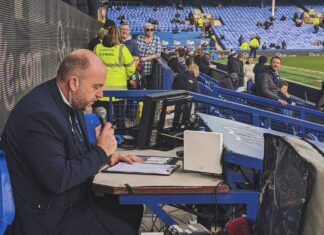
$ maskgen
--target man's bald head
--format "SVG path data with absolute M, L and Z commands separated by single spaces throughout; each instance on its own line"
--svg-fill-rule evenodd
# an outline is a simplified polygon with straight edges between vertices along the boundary
M 82 71 L 89 69 L 91 65 L 96 64 L 98 64 L 104 66 L 103 62 L 92 52 L 88 50 L 84 49 L 79 49 L 72 52 L 67 56 L 64 59 L 61 63 L 58 69 L 57 74 L 57 79 L 64 81 L 67 76 L 71 73 L 75 73 L 75 75 L 77 75 L 81 77 Z
M 72 107 L 80 110 L 92 105 L 98 98 L 103 96 L 103 87 L 105 82 L 106 76 L 106 68 L 103 62 L 92 52 L 88 50 L 80 49 L 75 51 L 74 51 L 66 57 L 64 59 L 60 65 L 57 74 L 57 83 L 65 98 L 71 102 Z

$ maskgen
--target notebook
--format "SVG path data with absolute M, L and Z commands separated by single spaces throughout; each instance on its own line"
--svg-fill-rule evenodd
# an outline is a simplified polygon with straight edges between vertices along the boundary
M 120 162 L 114 166 L 108 167 L 102 170 L 102 172 L 109 173 L 117 173 L 136 174 L 140 174 L 163 175 L 169 175 L 173 173 L 179 166 L 180 165 L 176 165 L 176 163 L 179 159 L 180 158 L 173 157 L 153 156 L 149 156 L 137 155 L 137 156 L 142 158 L 144 162 L 142 163 L 137 163 L 129 164 L 124 162 Z

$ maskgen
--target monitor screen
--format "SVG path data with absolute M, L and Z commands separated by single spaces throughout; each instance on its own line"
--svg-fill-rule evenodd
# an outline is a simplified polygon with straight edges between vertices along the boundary
M 162 147 L 166 142 L 166 136 L 172 136 L 183 132 L 189 124 L 192 106 L 192 96 L 189 96 L 187 91 L 171 91 L 162 93 L 147 95 L 144 98 L 144 104 L 137 137 L 137 147 L 142 148 Z

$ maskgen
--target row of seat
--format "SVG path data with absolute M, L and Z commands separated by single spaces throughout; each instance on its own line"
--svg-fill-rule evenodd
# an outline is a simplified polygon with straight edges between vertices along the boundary
M 177 24 L 171 23 L 171 20 L 175 18 L 177 11 L 175 7 L 165 6 L 160 6 L 155 9 L 151 6 L 144 5 L 142 6 L 128 6 L 122 7 L 122 9 L 118 11 L 108 9 L 107 13 L 107 17 L 115 21 L 118 26 L 119 22 L 118 17 L 123 15 L 125 16 L 125 20 L 130 26 L 134 32 L 142 32 L 144 31 L 143 27 L 145 23 L 149 21 L 149 19 L 154 19 L 158 20 L 159 24 L 155 26 L 155 30 L 159 28 L 161 32 L 171 32 L 177 26 L 180 31 L 189 27 L 188 22 L 185 24 Z M 193 6 L 184 6 L 184 8 L 178 11 L 180 14 L 180 20 L 184 22 L 191 10 L 193 12 Z M 200 32 L 202 30 L 192 27 L 193 31 Z
M 267 30 L 262 27 L 257 27 L 256 24 L 259 21 L 263 22 L 271 16 L 270 7 L 263 7 L 265 8 L 257 7 L 227 6 L 220 8 L 210 7 L 201 7 L 206 12 L 212 13 L 216 17 L 220 17 L 225 24 L 221 26 L 215 26 L 214 29 L 217 35 L 223 34 L 226 37 L 221 42 L 226 49 L 232 48 L 237 49 L 239 48 L 238 41 L 239 36 L 242 34 L 246 41 L 249 41 L 251 37 L 257 35 L 261 37 L 261 45 L 264 41 L 269 48 L 270 43 L 281 44 L 282 40 L 285 40 L 287 44 L 287 49 L 321 49 L 321 46 L 313 42 L 324 39 L 324 32 L 322 29 L 318 34 L 313 34 L 314 29 L 312 24 L 303 24 L 302 27 L 295 27 L 294 23 L 292 19 L 295 12 L 300 12 L 300 9 L 292 5 L 290 6 L 277 6 L 276 11 L 274 25 Z M 279 20 L 283 14 L 287 17 L 287 21 L 281 21 Z M 318 8 L 314 7 L 318 12 Z

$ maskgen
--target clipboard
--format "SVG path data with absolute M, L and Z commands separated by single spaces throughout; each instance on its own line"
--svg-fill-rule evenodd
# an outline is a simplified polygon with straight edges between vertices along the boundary
M 137 155 L 137 156 L 142 158 L 144 162 L 142 163 L 137 163 L 129 164 L 124 162 L 120 162 L 114 166 L 108 167 L 102 170 L 101 172 L 106 173 L 113 173 L 136 174 L 159 175 L 163 175 L 167 176 L 170 175 L 180 166 L 175 164 L 179 159 L 180 158 L 173 157 L 153 156 L 149 156 Z

